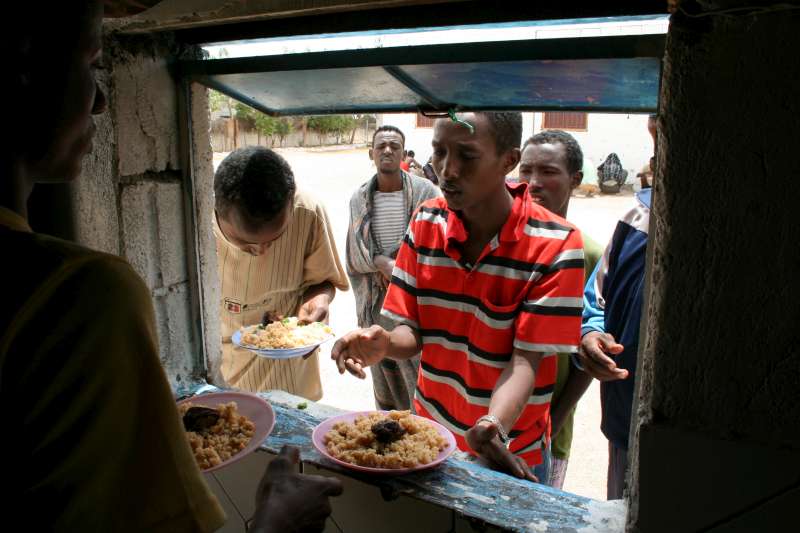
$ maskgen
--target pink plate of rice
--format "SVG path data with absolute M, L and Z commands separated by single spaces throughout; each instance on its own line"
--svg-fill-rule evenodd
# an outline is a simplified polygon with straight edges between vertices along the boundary
M 315 447 L 323 456 L 336 463 L 351 470 L 376 474 L 397 475 L 433 468 L 447 459 L 456 448 L 455 438 L 449 430 L 436 422 L 405 411 L 364 411 L 344 414 L 330 418 L 319 424 L 313 431 L 312 440 Z M 376 425 L 385 427 L 391 424 L 402 435 L 389 442 L 381 442 L 375 432 Z
M 275 423 L 275 414 L 268 402 L 257 395 L 243 392 L 218 392 L 199 395 L 184 399 L 177 403 L 179 414 L 181 421 L 190 407 L 203 407 L 216 410 L 219 415 L 217 422 L 201 431 L 185 431 L 199 468 L 205 473 L 214 471 L 240 460 L 257 449 L 271 433 Z

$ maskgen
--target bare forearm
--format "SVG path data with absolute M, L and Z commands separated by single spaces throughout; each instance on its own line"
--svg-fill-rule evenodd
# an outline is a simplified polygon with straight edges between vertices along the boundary
M 565 419 L 578 402 L 590 385 L 593 378 L 584 372 L 577 369 L 571 366 L 569 374 L 559 399 L 552 407 L 553 435 L 556 435 L 560 430 Z
M 510 431 L 525 407 L 533 391 L 535 376 L 541 354 L 515 350 L 510 363 L 503 371 L 493 392 L 489 408 L 489 414 L 496 416 L 505 430 Z
M 389 338 L 389 350 L 388 348 L 389 357 L 396 360 L 405 360 L 410 358 L 419 353 L 422 348 L 422 342 L 419 333 L 414 329 L 405 325 L 400 325 L 390 332 L 388 332 Z
M 325 281 L 323 282 L 309 287 L 304 293 L 303 298 L 303 302 L 307 302 L 313 299 L 318 298 L 325 300 L 325 304 L 329 303 L 334 299 L 336 290 L 333 284 L 329 281 Z

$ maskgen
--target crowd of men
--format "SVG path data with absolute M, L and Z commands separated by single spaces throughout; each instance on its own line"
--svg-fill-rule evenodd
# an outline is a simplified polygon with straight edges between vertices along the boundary
M 477 112 L 435 122 L 431 163 L 437 183 L 406 171 L 414 155 L 405 150 L 404 132 L 388 124 L 375 131 L 369 153 L 377 172 L 352 194 L 344 263 L 355 296 L 358 330 L 342 335 L 331 352 L 340 371 L 365 379 L 369 367 L 378 409 L 409 409 L 442 424 L 453 432 L 460 448 L 493 468 L 559 488 L 563 487 L 571 447 L 575 407 L 594 377 L 602 381 L 603 431 L 609 440 L 608 498 L 621 498 L 625 472 L 646 240 L 649 190 L 639 194 L 634 210 L 623 217 L 606 251 L 567 220 L 571 193 L 583 180 L 583 154 L 576 139 L 562 130 L 545 130 L 522 142 L 521 114 Z M 297 314 L 301 320 L 325 319 L 335 289 L 348 287 L 324 208 L 296 186 L 289 166 L 275 151 L 253 146 L 233 152 L 220 165 L 215 178 L 218 254 L 223 290 L 223 323 L 226 334 L 222 371 L 229 385 L 254 391 L 278 388 L 316 400 L 321 396 L 316 353 L 304 360 L 268 360 L 231 345 L 229 335 L 239 327 L 255 323 L 265 314 Z M 518 165 L 518 179 L 507 178 Z
M 473 112 L 435 122 L 430 165 L 436 182 L 403 171 L 405 138 L 399 129 L 383 125 L 374 135 L 371 153 L 377 173 L 353 194 L 345 264 L 343 269 L 324 207 L 307 192 L 297 189 L 291 168 L 278 153 L 259 147 L 234 151 L 215 174 L 215 225 L 222 293 L 223 351 L 221 373 L 229 386 L 254 391 L 277 388 L 318 400 L 321 394 L 317 353 L 293 360 L 266 360 L 230 345 L 230 332 L 275 314 L 296 315 L 305 322 L 325 320 L 337 289 L 355 288 L 359 328 L 340 337 L 330 353 L 340 371 L 364 379 L 370 366 L 378 408 L 410 409 L 451 429 L 460 448 L 489 466 L 521 478 L 561 487 L 569 455 L 574 407 L 593 377 L 602 381 L 603 431 L 609 440 L 609 498 L 621 497 L 625 478 L 650 199 L 649 189 L 639 194 L 631 212 L 623 216 L 600 259 L 597 247 L 567 220 L 570 193 L 582 180 L 582 154 L 576 141 L 565 132 L 545 131 L 522 143 L 521 114 Z M 53 4 L 47 18 L 25 3 L 13 6 L 6 90 L 32 120 L 17 123 L 35 125 L 6 143 L 0 190 L 0 246 L 15 253 L 7 266 L 0 317 L 0 389 L 14 437 L 3 440 L 10 492 L 3 505 L 45 530 L 116 531 L 210 531 L 222 526 L 226 517 L 194 462 L 159 358 L 153 307 L 148 288 L 125 260 L 31 231 L 26 204 L 35 184 L 77 179 L 95 130 L 91 116 L 105 112 L 106 98 L 93 77 L 102 55 L 101 2 L 89 1 L 80 6 Z M 288 448 L 270 465 L 257 492 L 253 531 L 320 531 L 330 510 L 328 498 L 343 491 L 338 480 L 297 473 L 298 449 Z M 507 176 L 519 165 L 520 183 L 508 183 Z M 59 86 L 63 98 L 48 97 Z

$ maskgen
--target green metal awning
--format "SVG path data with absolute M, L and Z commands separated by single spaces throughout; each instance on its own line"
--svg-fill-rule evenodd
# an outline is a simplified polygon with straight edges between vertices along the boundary
M 179 63 L 180 73 L 188 79 L 215 89 L 270 115 L 442 111 L 453 107 L 463 110 L 540 110 L 644 113 L 656 111 L 665 35 L 636 35 L 504 41 L 398 47 L 191 61 Z

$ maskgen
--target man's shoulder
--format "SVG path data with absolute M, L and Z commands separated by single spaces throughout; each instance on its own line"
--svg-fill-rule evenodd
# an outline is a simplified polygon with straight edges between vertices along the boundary
M 0 241 L 1 246 L 14 245 L 17 262 L 9 267 L 4 285 L 5 304 L 19 310 L 24 308 L 33 310 L 49 303 L 52 298 L 66 298 L 74 305 L 94 301 L 98 302 L 97 309 L 110 305 L 146 305 L 149 300 L 149 293 L 143 281 L 127 261 L 120 257 L 90 249 L 75 243 L 40 234 L 24 234 L 12 236 L 4 235 Z
M 446 201 L 444 197 L 440 197 L 432 198 L 425 201 L 421 203 L 419 207 L 420 209 L 424 208 L 428 210 L 434 210 L 441 213 L 446 217 L 448 216 L 449 212 Z
M 541 253 L 541 247 L 554 248 L 574 248 L 582 237 L 580 230 L 571 222 L 535 203 L 531 202 L 527 215 L 527 220 L 524 221 L 525 229 L 523 233 L 526 238 L 520 240 L 521 245 L 526 246 L 535 254 Z
M 415 214 L 412 218 L 410 223 L 416 225 L 423 221 L 432 222 L 446 222 L 450 215 L 446 201 L 443 197 L 436 197 L 424 201 L 419 204 L 416 209 Z
M 316 217 L 327 216 L 326 210 L 323 204 L 317 199 L 315 195 L 303 189 L 299 189 L 295 192 L 294 203 L 294 217 L 310 215 Z
M 28 272 L 44 277 L 48 277 L 59 272 L 75 272 L 80 270 L 87 269 L 97 272 L 113 272 L 119 275 L 138 277 L 128 262 L 121 257 L 92 249 L 79 244 L 43 234 L 30 233 L 11 236 L 16 242 L 5 242 L 4 245 L 13 246 L 21 267 L 21 274 Z M 3 241 L 7 241 L 9 236 L 4 236 Z
M 580 231 L 574 224 L 534 202 L 531 202 L 531 208 L 528 213 L 528 224 L 534 226 L 539 226 L 552 228 L 570 232 Z
M 350 204 L 360 202 L 366 200 L 373 178 L 371 178 L 360 184 L 356 190 L 350 195 Z
M 413 187 L 434 192 L 438 191 L 438 187 L 434 184 L 428 179 L 424 177 L 419 176 L 412 174 L 406 174 L 408 175 Z
M 584 260 L 588 268 L 589 272 L 593 271 L 595 266 L 603 256 L 604 251 L 604 247 L 602 246 L 585 232 L 581 231 L 582 235 L 584 252 Z
M 512 240 L 504 239 L 501 254 L 509 259 L 531 264 L 548 264 L 566 257 L 561 254 L 577 249 L 581 246 L 581 234 L 576 226 L 559 216 L 554 214 L 532 201 L 530 207 L 516 219 L 515 233 L 519 238 Z
M 642 234 L 646 237 L 649 232 L 650 200 L 650 190 L 648 189 L 647 194 L 641 195 L 637 195 L 634 206 L 620 219 L 620 223 L 629 226 L 638 233 Z

